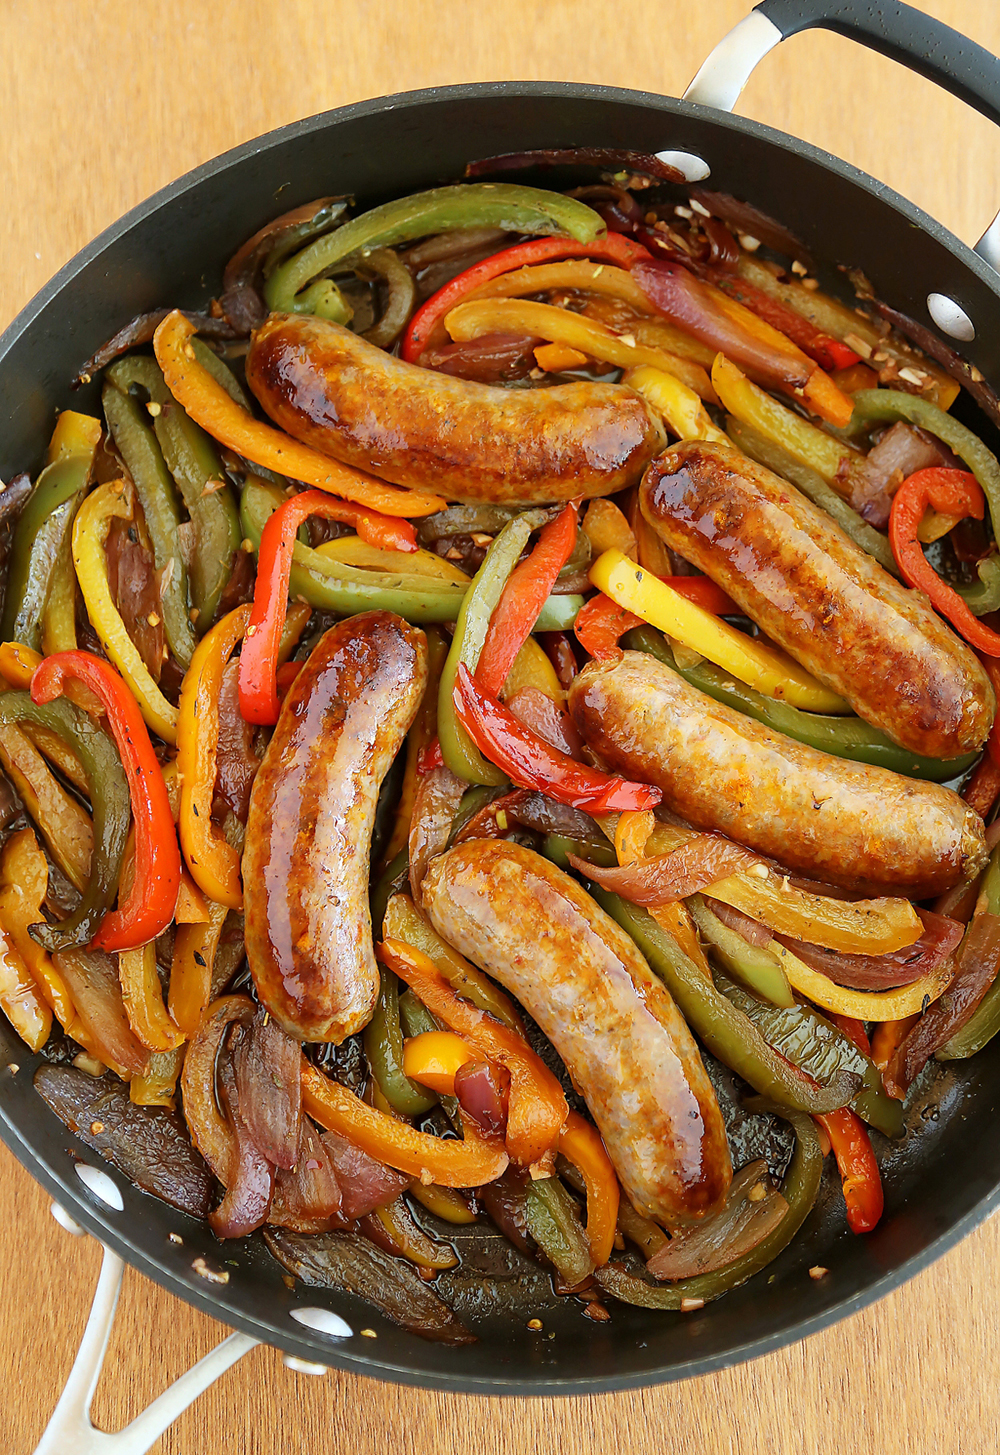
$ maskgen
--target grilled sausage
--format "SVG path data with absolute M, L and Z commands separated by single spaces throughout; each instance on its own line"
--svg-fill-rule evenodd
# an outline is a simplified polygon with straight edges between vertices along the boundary
M 710 1214 L 724 1197 L 733 1173 L 720 1107 L 690 1031 L 669 994 L 631 940 L 569 875 L 521 845 L 501 840 L 469 840 L 432 861 L 424 882 L 424 905 L 437 932 L 504 986 L 526 1007 L 560 1055 L 593 1116 L 627 1195 L 639 1211 L 672 1227 Z
M 916 900 L 938 894 L 981 870 L 986 857 L 983 820 L 951 790 L 875 767 L 840 759 L 794 741 L 715 701 L 648 654 L 627 651 L 615 664 L 589 663 L 573 681 L 569 694 L 570 711 L 585 741 L 613 771 L 660 786 L 667 806 L 697 828 L 717 831 L 811 878 L 867 893 L 896 893 Z
M 290 689 L 252 791 L 243 864 L 246 950 L 260 1001 L 285 1030 L 300 1040 L 339 1042 L 368 1023 L 376 1003 L 379 979 L 373 952 L 368 893 L 370 845 L 379 787 L 416 713 L 427 681 L 426 640 L 423 633 L 387 611 L 374 611 L 344 620 L 324 634 Z
M 610 494 L 636 482 L 646 464 L 664 444 L 662 428 L 641 396 L 624 386 L 583 381 L 544 389 L 509 390 L 463 380 L 404 362 L 337 325 L 311 316 L 271 315 L 254 334 L 246 362 L 247 381 L 269 417 L 290 434 L 333 457 L 396 484 L 434 490 L 457 500 L 529 504 Z
M 920 754 L 947 759 L 979 748 L 989 733 L 995 709 L 994 693 L 976 657 L 920 595 L 899 584 L 796 488 L 727 446 L 691 441 L 667 451 L 650 466 L 639 489 L 642 513 L 666 544 L 717 582 L 758 626 L 823 683 L 844 697 L 862 718 L 886 732 L 895 742 Z

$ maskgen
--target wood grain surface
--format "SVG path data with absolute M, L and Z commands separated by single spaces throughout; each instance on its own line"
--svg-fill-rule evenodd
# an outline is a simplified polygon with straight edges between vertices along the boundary
M 3 124 L 4 204 L 0 221 L 0 325 L 4 326 L 55 271 L 96 233 L 148 194 L 197 164 L 272 127 L 357 99 L 439 83 L 507 78 L 594 81 L 679 95 L 713 44 L 750 9 L 749 0 L 478 0 L 160 0 L 156 4 L 101 0 L 5 0 L 0 7 L 0 116 Z M 164 1455 L 437 1455 L 579 1455 L 624 1449 L 639 1455 L 847 1452 L 983 1452 L 996 1450 L 1000 1423 L 1000 1224 L 995 1219 L 900 1291 L 827 1332 L 747 1366 L 681 1385 L 595 1398 L 504 1401 L 433 1394 L 332 1373 L 321 1379 L 290 1373 L 273 1350 L 257 1349 L 186 1413 L 156 1448 Z M 968 240 L 978 237 L 1000 204 L 1000 136 L 986 121 L 925 81 L 836 37 L 814 33 L 798 37 L 765 60 L 745 92 L 740 110 L 828 148 L 891 184 Z M 69 1369 L 97 1277 L 99 1248 L 66 1236 L 49 1216 L 47 1198 L 7 1152 L 0 1148 L 0 1369 L 7 1371 L 0 1407 L 0 1453 L 24 1455 L 33 1449 Z M 129 1271 L 94 1418 L 115 1430 L 220 1338 L 225 1330 Z M 995 0 L 918 0 L 920 6 L 1000 54 L 1000 7 Z

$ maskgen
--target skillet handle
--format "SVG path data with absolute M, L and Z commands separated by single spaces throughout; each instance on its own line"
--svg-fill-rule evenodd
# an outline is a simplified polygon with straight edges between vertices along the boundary
M 763 0 L 724 38 L 706 60 L 685 93 L 686 100 L 731 112 L 757 63 L 781 41 L 806 29 L 821 28 L 849 37 L 934 81 L 1000 126 L 1000 60 L 957 31 L 900 0 Z M 974 249 L 987 262 L 1000 272 L 1000 213 Z

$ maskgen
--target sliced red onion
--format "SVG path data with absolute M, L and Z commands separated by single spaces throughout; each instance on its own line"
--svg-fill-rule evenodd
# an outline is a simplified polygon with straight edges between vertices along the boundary
M 422 883 L 431 859 L 444 851 L 448 843 L 454 818 L 468 785 L 443 765 L 417 777 L 408 841 L 409 878 L 412 895 L 420 905 Z
M 570 854 L 570 861 L 577 869 L 602 886 L 635 904 L 657 906 L 676 902 L 760 861 L 758 855 L 717 835 L 699 834 L 672 852 L 624 866 L 599 867 Z
M 503 333 L 492 333 L 467 341 L 453 343 L 439 348 L 426 350 L 419 361 L 423 367 L 472 381 L 489 384 L 518 380 L 527 376 L 536 365 L 534 350 L 540 340 L 529 337 Z
M 751 945 L 760 948 L 766 948 L 774 936 L 768 927 L 729 905 L 705 895 L 705 902 L 715 916 L 728 928 L 738 934 Z
M 965 927 L 957 921 L 929 911 L 917 909 L 924 928 L 920 939 L 905 948 L 879 956 L 839 952 L 781 935 L 777 939 L 802 961 L 840 985 L 858 990 L 881 991 L 912 983 L 936 970 L 957 948 L 962 939 Z
M 342 1198 L 330 1155 L 320 1136 L 307 1117 L 302 1116 L 296 1164 L 292 1171 L 279 1169 L 276 1175 L 275 1193 L 268 1220 L 269 1224 L 287 1227 L 302 1232 L 319 1232 L 346 1225 L 341 1209 Z
M 209 1214 L 208 1222 L 219 1238 L 243 1237 L 259 1227 L 267 1220 L 274 1192 L 274 1169 L 257 1147 L 251 1136 L 242 1112 L 236 1074 L 231 1057 L 224 1050 L 216 1070 L 217 1091 L 221 1108 L 233 1133 L 235 1149 L 235 1166 L 230 1162 L 230 1180 L 221 1204 Z M 237 1053 L 245 1031 L 238 1032 Z
M 757 208 L 728 194 L 695 187 L 690 193 L 691 199 L 697 201 L 716 217 L 729 224 L 740 233 L 749 235 L 776 251 L 799 261 L 811 270 L 816 266 L 814 260 L 802 241 L 785 226 Z
M 299 1146 L 301 1103 L 301 1045 L 283 1031 L 262 1007 L 258 1007 L 248 1033 L 241 1038 L 234 1054 L 234 1065 L 240 1096 L 241 1113 L 251 1136 L 263 1156 L 276 1167 L 288 1170 L 296 1165 Z
M 848 477 L 851 487 L 851 503 L 871 523 L 882 528 L 888 523 L 892 497 L 902 480 L 918 470 L 932 466 L 964 469 L 964 465 L 944 446 L 927 434 L 906 422 L 900 421 L 891 426 L 863 459 L 853 462 Z
M 142 1074 L 148 1067 L 150 1052 L 138 1040 L 132 1031 L 125 1012 L 117 969 L 110 956 L 100 951 L 70 949 L 53 954 L 54 964 L 65 980 L 76 1011 L 97 1055 L 113 1068 L 120 1067 L 135 1074 Z
M 904 314 L 873 298 L 867 301 L 878 314 L 914 343 L 943 368 L 948 375 L 968 391 L 994 424 L 1000 426 L 1000 399 L 978 370 L 974 369 L 953 349 L 928 328 Z
M 655 1278 L 672 1281 L 711 1272 L 733 1262 L 759 1244 L 772 1232 L 788 1211 L 788 1203 L 782 1194 L 771 1185 L 766 1162 L 762 1159 L 747 1165 L 734 1177 L 724 1204 L 720 1210 L 701 1224 L 674 1234 L 669 1241 L 650 1258 L 646 1268 Z
M 614 148 L 579 147 L 575 148 L 542 149 L 498 155 L 468 163 L 464 175 L 470 179 L 506 171 L 552 166 L 595 166 L 611 171 L 626 171 L 673 183 L 683 183 L 685 179 L 682 172 L 655 155 Z
M 571 757 L 582 760 L 583 745 L 578 730 L 569 715 L 545 693 L 531 686 L 519 689 L 506 703 L 512 714 L 552 746 Z
M 357 1219 L 392 1201 L 404 1191 L 412 1179 L 408 1176 L 386 1166 L 336 1132 L 328 1131 L 321 1138 L 330 1157 L 336 1179 L 341 1191 L 341 1215 L 349 1220 Z
M 507 1101 L 510 1083 L 509 1074 L 503 1066 L 487 1062 L 469 1062 L 459 1068 L 455 1075 L 454 1090 L 461 1107 L 480 1127 L 485 1134 L 504 1135 L 507 1123 Z

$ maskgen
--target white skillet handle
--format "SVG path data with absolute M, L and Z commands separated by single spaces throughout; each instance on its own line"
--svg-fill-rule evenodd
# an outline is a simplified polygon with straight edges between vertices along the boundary
M 711 52 L 685 93 L 685 100 L 731 112 L 756 65 L 781 41 L 808 28 L 824 28 L 846 36 L 897 61 L 937 83 L 1000 125 L 1000 60 L 958 32 L 900 0 L 762 0 L 749 15 L 736 25 Z M 975 246 L 976 253 L 1000 272 L 1000 213 Z
M 34 1455 L 144 1455 L 171 1423 L 208 1387 L 260 1341 L 235 1331 L 175 1382 L 127 1426 L 117 1433 L 106 1433 L 95 1428 L 90 1421 L 90 1409 L 105 1357 L 121 1286 L 124 1265 L 121 1259 L 106 1247 L 93 1304 L 76 1360 L 54 1412 Z M 52 1208 L 58 1220 L 69 1232 L 83 1232 L 61 1209 Z

